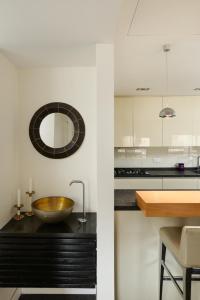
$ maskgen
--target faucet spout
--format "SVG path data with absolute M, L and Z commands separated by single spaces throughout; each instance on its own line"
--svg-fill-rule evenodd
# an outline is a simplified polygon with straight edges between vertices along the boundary
M 72 180 L 69 184 L 70 186 L 75 183 L 80 183 L 84 185 L 84 182 L 83 182 L 79 180 Z
M 200 156 L 198 156 L 197 159 L 197 170 L 200 170 Z
M 83 207 L 82 218 L 78 218 L 79 222 L 83 223 L 87 222 L 87 220 L 85 210 L 85 185 L 83 181 L 79 180 L 72 180 L 69 184 L 70 186 L 75 183 L 77 184 L 81 184 L 82 186 L 82 192 L 83 190 L 82 197 Z

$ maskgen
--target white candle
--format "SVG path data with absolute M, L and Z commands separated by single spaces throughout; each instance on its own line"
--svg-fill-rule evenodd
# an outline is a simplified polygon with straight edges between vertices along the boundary
M 21 192 L 19 188 L 17 191 L 17 206 L 19 207 L 21 203 Z
M 32 178 L 29 178 L 29 193 L 32 193 Z

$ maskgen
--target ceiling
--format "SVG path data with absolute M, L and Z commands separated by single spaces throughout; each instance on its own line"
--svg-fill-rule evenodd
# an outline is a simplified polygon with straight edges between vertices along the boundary
M 200 95 L 199 91 L 195 93 L 194 88 L 200 87 L 200 61 L 199 57 L 200 49 L 200 0 L 194 0 L 14 0 L 0 0 L 0 50 L 19 67 L 60 66 L 86 66 L 95 64 L 95 43 L 102 43 L 115 42 L 115 95 L 161 95 L 166 94 L 165 69 L 165 58 L 162 49 L 163 44 L 169 43 L 172 47 L 169 56 L 169 94 L 176 95 Z M 137 92 L 135 88 L 144 88 L 151 88 L 146 92 Z
M 165 56 L 161 47 L 165 44 L 171 44 L 171 50 L 168 55 L 169 81 L 169 89 L 168 93 L 172 95 L 199 95 L 200 92 L 195 92 L 193 88 L 200 87 L 200 0 L 124 0 L 117 31 L 115 42 L 115 95 L 161 95 L 166 94 L 166 79 Z M 151 91 L 143 92 L 137 92 L 136 88 L 147 87 Z
M 21 67 L 40 66 L 91 65 L 95 63 L 95 57 L 94 44 L 98 43 L 113 42 L 117 19 L 119 11 L 121 0 L 25 0 L 0 0 L 0 50 L 5 54 L 17 65 Z

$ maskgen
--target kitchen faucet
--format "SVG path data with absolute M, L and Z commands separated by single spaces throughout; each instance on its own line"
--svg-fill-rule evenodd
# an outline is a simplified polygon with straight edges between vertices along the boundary
M 88 222 L 87 221 L 85 210 L 85 185 L 83 181 L 78 180 L 74 180 L 72 181 L 71 181 L 69 185 L 71 186 L 71 185 L 75 183 L 82 184 L 83 194 L 83 198 L 82 196 L 83 202 L 83 211 L 82 218 L 78 218 L 78 221 L 82 223 Z
M 200 172 L 200 156 L 198 156 L 197 159 L 197 170 L 199 170 Z

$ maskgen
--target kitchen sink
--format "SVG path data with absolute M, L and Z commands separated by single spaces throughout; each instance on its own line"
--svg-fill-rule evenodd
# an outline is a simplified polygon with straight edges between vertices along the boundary
M 64 197 L 54 197 L 50 196 L 52 197 L 46 197 L 35 200 L 32 204 L 33 211 L 36 216 L 44 222 L 47 223 L 57 223 L 63 221 L 70 215 L 72 211 L 74 206 L 74 202 L 72 199 Z

